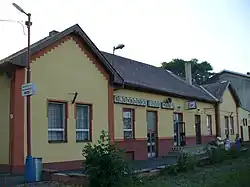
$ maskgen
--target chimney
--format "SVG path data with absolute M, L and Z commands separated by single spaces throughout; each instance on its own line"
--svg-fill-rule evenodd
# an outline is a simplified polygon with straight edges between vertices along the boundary
M 49 36 L 53 36 L 59 33 L 58 31 L 54 30 L 53 30 L 49 32 Z
M 185 76 L 187 83 L 192 84 L 192 73 L 191 66 L 191 62 L 187 61 L 185 63 Z

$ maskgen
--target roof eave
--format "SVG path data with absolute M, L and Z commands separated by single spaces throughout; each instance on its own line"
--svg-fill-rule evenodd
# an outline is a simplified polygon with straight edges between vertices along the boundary
M 228 87 L 230 90 L 236 102 L 236 106 L 239 107 L 243 106 L 242 105 L 241 101 L 236 91 L 231 84 L 231 82 L 228 86 Z
M 16 69 L 18 68 L 22 68 L 22 66 L 16 65 L 14 64 L 10 61 L 6 61 L 0 64 L 0 72 L 3 72 L 1 73 L 6 72 L 12 72 Z
M 210 98 L 211 96 L 216 102 L 220 102 L 220 99 L 217 98 L 204 87 L 201 85 L 200 84 L 201 89 L 207 93 L 209 96 L 210 94 Z
M 128 83 L 125 82 L 122 86 L 121 84 L 122 88 L 124 88 L 133 89 L 145 92 L 149 92 L 157 94 L 161 94 L 162 96 L 162 94 L 174 97 L 180 98 L 184 98 L 188 100 L 194 100 L 208 103 L 212 103 L 214 104 L 218 102 L 219 101 L 213 100 L 207 100 L 202 98 L 192 97 L 181 95 L 174 93 L 172 93 L 164 91 L 154 89 L 143 86 L 138 85 L 134 84 Z

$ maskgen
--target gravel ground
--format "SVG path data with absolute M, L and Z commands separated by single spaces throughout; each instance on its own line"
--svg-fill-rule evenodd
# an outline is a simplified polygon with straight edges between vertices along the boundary
M 71 185 L 69 185 L 56 182 L 42 182 L 38 183 L 31 184 L 25 185 L 21 185 L 15 187 L 74 187 Z M 79 186 L 74 186 L 77 187 L 81 187 Z
M 156 169 L 158 166 L 167 165 L 175 164 L 176 162 L 176 158 L 174 157 L 168 157 L 166 158 L 154 158 L 146 160 L 135 160 L 130 163 L 131 167 L 135 170 L 146 169 Z
M 7 174 L 0 174 L 0 187 L 12 187 L 16 185 L 21 184 L 25 181 L 24 180 L 23 176 L 16 176 L 15 174 L 15 176 Z
M 155 159 L 145 160 L 137 161 L 133 161 L 130 163 L 132 167 L 136 170 L 143 169 L 156 169 L 157 167 L 157 166 L 173 164 L 176 163 L 176 158 L 153 158 Z M 38 182 L 40 183 L 36 183 L 25 185 L 17 185 L 16 187 L 52 187 L 72 187 L 72 186 L 65 184 L 61 184 L 57 182 Z M 69 171 L 67 172 L 62 172 L 65 173 L 71 173 L 74 171 Z M 75 170 L 74 172 L 76 172 Z

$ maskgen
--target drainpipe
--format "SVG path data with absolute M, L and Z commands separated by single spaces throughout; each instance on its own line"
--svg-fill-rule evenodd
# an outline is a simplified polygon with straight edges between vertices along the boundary
M 239 132 L 240 130 L 239 131 L 240 126 L 239 123 L 240 125 L 239 120 L 239 108 L 237 105 L 236 109 L 236 113 L 237 125 L 237 134 L 241 133 Z
M 221 103 L 216 103 L 215 106 L 215 117 L 216 131 L 216 136 L 221 136 L 221 132 L 220 119 L 220 113 L 219 104 Z

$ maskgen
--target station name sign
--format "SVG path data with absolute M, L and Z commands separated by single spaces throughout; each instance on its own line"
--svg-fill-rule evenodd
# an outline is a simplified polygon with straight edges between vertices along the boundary
M 114 98 L 114 103 L 119 104 L 133 105 L 137 106 L 148 107 L 155 108 L 170 109 L 174 109 L 174 105 L 173 103 L 157 101 L 144 99 L 135 98 L 131 97 L 121 96 L 115 95 Z

